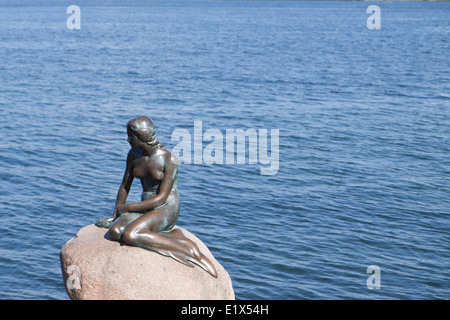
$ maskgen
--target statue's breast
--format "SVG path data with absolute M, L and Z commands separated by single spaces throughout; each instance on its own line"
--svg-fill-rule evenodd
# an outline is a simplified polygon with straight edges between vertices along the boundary
M 164 175 L 163 171 L 164 167 L 164 158 L 160 156 L 156 155 L 151 157 L 150 157 L 147 162 L 147 169 L 150 177 L 155 180 L 160 181 L 163 179 Z

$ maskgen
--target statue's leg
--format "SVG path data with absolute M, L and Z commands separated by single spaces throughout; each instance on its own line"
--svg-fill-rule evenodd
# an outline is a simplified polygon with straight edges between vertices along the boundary
M 128 225 L 135 220 L 141 216 L 142 216 L 142 214 L 136 213 L 124 213 L 116 219 L 116 220 L 111 226 L 108 231 L 108 233 L 114 240 L 118 241 L 122 240 L 122 235 Z
M 163 232 L 158 231 L 165 230 L 165 226 L 171 223 L 166 220 L 170 215 L 170 207 L 162 207 L 148 212 L 131 223 L 126 227 L 122 234 L 122 238 L 127 244 L 136 246 L 157 252 L 164 255 L 170 256 L 180 262 L 192 267 L 194 266 L 189 262 L 196 263 L 212 275 L 217 278 L 217 273 L 211 261 L 202 254 L 195 243 L 183 235 L 180 230 L 175 230 Z
M 183 252 L 187 249 L 185 245 L 159 233 L 160 231 L 166 229 L 163 227 L 170 224 L 167 220 L 170 208 L 166 207 L 162 207 L 146 213 L 125 227 L 122 233 L 123 240 L 128 244 L 145 248 L 151 250 L 159 251 L 159 249 L 179 252 Z

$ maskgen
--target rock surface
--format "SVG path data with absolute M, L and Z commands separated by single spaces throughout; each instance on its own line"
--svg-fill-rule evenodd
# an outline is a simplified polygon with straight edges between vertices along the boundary
M 188 238 L 196 242 L 201 252 L 212 261 L 218 273 L 218 278 L 213 277 L 198 266 L 191 268 L 169 257 L 144 249 L 121 244 L 111 239 L 107 233 L 107 229 L 89 225 L 79 230 L 76 236 L 70 240 L 62 247 L 60 255 L 63 279 L 67 294 L 73 300 L 216 300 L 231 300 L 235 299 L 230 277 L 227 272 L 217 261 L 203 242 L 185 229 L 178 227 Z

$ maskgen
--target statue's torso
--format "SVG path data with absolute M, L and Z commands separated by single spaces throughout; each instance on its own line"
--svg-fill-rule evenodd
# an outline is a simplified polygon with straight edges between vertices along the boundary
M 143 193 L 146 193 L 146 198 L 159 194 L 159 189 L 162 181 L 164 177 L 164 170 L 166 159 L 166 154 L 168 151 L 164 149 L 158 149 L 154 154 L 150 156 L 143 156 L 141 150 L 133 150 L 135 158 L 132 163 L 132 172 L 135 177 L 140 179 L 143 189 Z M 176 177 L 171 192 L 177 192 L 177 175 Z

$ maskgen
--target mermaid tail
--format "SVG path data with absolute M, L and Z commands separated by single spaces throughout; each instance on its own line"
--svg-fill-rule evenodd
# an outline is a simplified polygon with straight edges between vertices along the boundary
M 195 267 L 192 263 L 196 264 L 207 272 L 214 277 L 217 278 L 218 276 L 217 272 L 212 262 L 204 255 L 200 251 L 197 245 L 193 241 L 189 239 L 183 234 L 181 230 L 177 229 L 172 229 L 171 231 L 160 233 L 160 234 L 172 239 L 172 240 L 181 244 L 187 249 L 183 253 L 171 251 L 163 249 L 158 249 L 154 250 L 163 255 L 172 257 L 174 259 L 190 267 Z

